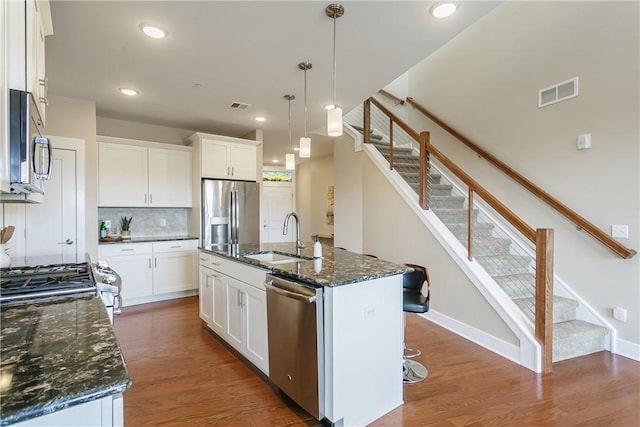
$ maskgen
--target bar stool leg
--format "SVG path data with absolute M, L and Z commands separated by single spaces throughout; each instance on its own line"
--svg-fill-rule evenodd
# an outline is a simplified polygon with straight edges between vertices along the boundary
M 406 350 L 417 351 L 417 354 L 409 355 L 403 354 L 403 383 L 411 384 L 423 381 L 428 375 L 428 371 L 426 367 L 417 361 L 407 359 L 421 354 L 420 350 L 408 348 L 406 346 L 406 311 L 403 318 L 404 326 L 404 349 Z

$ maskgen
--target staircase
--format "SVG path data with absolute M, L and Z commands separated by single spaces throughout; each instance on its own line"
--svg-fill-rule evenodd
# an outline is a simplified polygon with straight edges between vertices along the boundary
M 531 321 L 535 323 L 535 260 L 526 255 L 519 255 L 518 246 L 475 208 L 473 214 L 473 253 L 475 259 Z M 553 296 L 553 361 L 555 362 L 605 350 L 605 338 L 608 332 L 606 328 L 576 319 L 577 301 L 559 296 Z M 429 207 L 440 219 L 461 244 L 467 247 L 467 228 L 468 216 L 465 197 L 453 194 L 453 185 L 439 174 L 432 171 L 429 181 L 430 194 Z M 418 192 L 419 168 L 419 157 L 413 153 L 413 148 L 397 148 L 394 143 L 393 154 L 393 167 L 414 191 Z M 389 161 L 389 143 L 383 135 L 375 135 L 372 139 L 372 144 Z

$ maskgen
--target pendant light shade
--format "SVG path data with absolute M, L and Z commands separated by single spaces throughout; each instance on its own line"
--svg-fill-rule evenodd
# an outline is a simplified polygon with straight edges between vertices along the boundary
M 304 136 L 300 138 L 299 147 L 299 156 L 302 158 L 310 158 L 311 154 L 311 139 L 307 135 L 307 80 L 306 76 L 308 70 L 312 69 L 312 64 L 307 62 L 302 62 L 298 64 L 299 69 L 304 70 Z
M 333 19 L 333 105 L 327 107 L 327 132 L 329 136 L 341 136 L 343 132 L 342 113 L 342 109 L 336 104 L 336 82 L 337 78 L 336 63 L 336 19 L 344 15 L 344 7 L 339 4 L 330 4 L 324 9 L 327 16 Z
M 308 137 L 301 137 L 300 140 L 300 145 L 299 156 L 302 158 L 309 158 L 311 153 L 311 139 Z
M 295 99 L 295 95 L 288 94 L 283 97 L 288 100 L 289 110 L 288 122 L 289 126 L 289 152 L 285 156 L 285 170 L 295 170 L 295 155 L 293 152 L 291 144 L 291 136 L 292 132 L 291 121 L 291 100 Z
M 343 124 L 342 109 L 333 105 L 333 108 L 327 109 L 327 131 L 329 136 L 341 136 L 343 132 Z
M 295 157 L 294 153 L 287 153 L 285 157 L 285 166 L 286 170 L 295 170 Z

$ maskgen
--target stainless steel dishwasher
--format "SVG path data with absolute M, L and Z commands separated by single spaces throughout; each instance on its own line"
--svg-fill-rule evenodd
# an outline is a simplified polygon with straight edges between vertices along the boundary
M 324 419 L 324 373 L 323 340 L 323 289 L 273 276 L 267 274 L 265 283 L 266 289 L 268 329 L 269 377 L 278 388 L 318 420 Z

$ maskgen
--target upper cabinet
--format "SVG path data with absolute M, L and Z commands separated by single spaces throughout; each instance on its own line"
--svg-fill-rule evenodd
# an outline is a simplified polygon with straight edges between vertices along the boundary
M 53 33 L 49 0 L 17 0 L 6 2 L 7 43 L 8 75 L 9 88 L 32 92 L 43 123 L 46 124 L 47 88 L 48 83 L 45 71 L 45 37 Z
M 99 137 L 98 204 L 101 207 L 192 207 L 191 164 L 191 148 L 189 147 L 107 137 Z
M 199 170 L 198 178 L 209 178 L 257 181 L 257 147 L 261 142 L 250 140 L 197 133 L 188 138 L 187 143 L 193 146 L 196 159 L 194 164 Z

